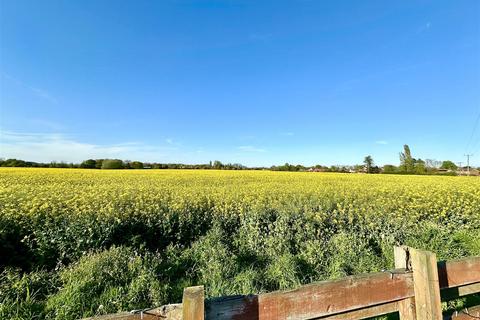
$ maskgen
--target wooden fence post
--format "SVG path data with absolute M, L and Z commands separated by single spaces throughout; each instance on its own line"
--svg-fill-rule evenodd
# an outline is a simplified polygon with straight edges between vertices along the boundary
M 410 254 L 408 250 L 408 247 L 404 246 L 394 246 L 394 251 L 395 269 L 402 269 L 409 270 L 411 266 L 410 265 Z M 416 320 L 415 309 L 415 298 L 407 298 L 398 302 L 398 305 L 400 320 Z
M 440 287 L 438 275 L 437 261 L 435 253 L 409 248 L 408 251 L 410 253 L 412 265 L 414 286 L 415 302 L 416 317 L 420 320 L 426 319 L 439 320 L 443 319 L 442 314 L 440 292 Z
M 409 249 L 407 246 L 396 246 L 395 245 L 394 250 L 395 269 L 403 269 L 410 270 L 411 266 L 411 263 Z
M 204 314 L 204 286 L 196 286 L 194 287 L 189 287 L 184 289 L 183 296 L 182 306 L 183 310 L 183 320 L 204 320 L 205 315 Z

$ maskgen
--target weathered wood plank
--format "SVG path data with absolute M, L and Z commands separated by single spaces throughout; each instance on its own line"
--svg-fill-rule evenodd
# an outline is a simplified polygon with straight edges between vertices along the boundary
M 394 264 L 396 269 L 402 269 L 409 270 L 410 268 L 410 258 L 408 248 L 407 246 L 395 246 L 394 249 Z
M 129 312 L 122 312 L 120 313 L 112 314 L 96 316 L 85 318 L 82 319 L 84 320 L 135 320 L 140 318 L 135 314 L 133 314 Z
M 169 304 L 171 305 L 166 305 L 140 313 L 141 312 L 135 313 L 127 312 L 112 314 L 105 315 L 86 318 L 83 320 L 142 320 L 156 320 L 160 319 L 165 320 L 182 320 L 182 304 Z
M 197 286 L 193 287 L 189 287 L 184 289 L 182 304 L 183 304 L 183 320 L 204 320 L 205 315 L 204 308 L 204 286 Z
M 416 315 L 417 319 L 442 320 L 442 315 L 439 280 L 438 277 L 438 269 L 436 257 L 434 253 L 426 251 L 409 248 L 409 251 L 411 255 L 414 285 Z
M 262 320 L 277 319 L 306 319 L 328 315 L 367 307 L 402 299 L 412 294 L 413 283 L 412 285 L 410 274 L 400 273 L 378 273 L 357 277 L 350 277 L 339 281 L 327 282 L 320 288 L 317 286 L 308 286 L 285 293 L 276 293 L 261 295 L 259 298 L 259 315 Z M 382 291 L 377 289 L 382 287 Z
M 471 283 L 480 282 L 480 257 L 471 257 L 468 258 L 438 263 L 438 275 L 441 288 L 448 288 L 460 286 Z
M 475 307 L 467 308 L 458 312 L 453 313 L 452 315 L 444 316 L 444 320 L 469 320 L 480 319 L 480 306 L 473 306 Z
M 294 290 L 274 292 L 255 296 L 243 296 L 211 301 L 207 306 L 206 319 L 259 319 L 263 320 L 284 319 L 292 320 L 316 318 L 373 306 L 404 299 L 413 296 L 413 279 L 411 273 L 406 273 L 401 270 L 390 272 L 375 273 L 349 277 L 337 280 L 320 282 L 304 286 Z
M 259 319 L 258 308 L 258 295 L 245 295 L 247 296 L 238 295 L 236 296 L 230 296 L 217 298 L 207 301 L 206 306 L 206 319 L 209 320 L 217 319 L 221 320 L 234 319 L 253 319 L 251 320 Z
M 342 313 L 324 317 L 316 318 L 319 320 L 353 320 L 364 319 L 396 312 L 399 309 L 398 302 L 391 302 L 379 305 L 365 308 Z
M 415 320 L 416 318 L 416 314 L 415 299 L 413 297 L 398 301 L 398 312 L 401 320 Z
M 480 293 L 480 282 L 477 283 L 469 284 L 462 286 L 452 288 L 448 288 L 441 290 L 441 295 L 442 301 L 446 301 L 468 295 L 478 293 Z

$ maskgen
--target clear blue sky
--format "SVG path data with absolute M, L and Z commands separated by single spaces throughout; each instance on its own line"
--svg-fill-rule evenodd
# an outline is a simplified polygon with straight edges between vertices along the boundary
M 398 164 L 398 154 L 404 143 L 409 143 L 414 157 L 465 161 L 464 152 L 474 152 L 473 163 L 480 166 L 480 124 L 474 129 L 480 110 L 480 1 L 167 1 L 2 1 L 0 7 L 0 80 L 1 131 L 0 157 L 14 157 L 37 161 L 79 161 L 86 158 L 117 157 L 123 159 L 164 162 L 204 163 L 215 159 L 252 165 L 268 165 L 285 163 L 322 164 L 360 164 L 364 156 L 370 154 L 378 164 Z

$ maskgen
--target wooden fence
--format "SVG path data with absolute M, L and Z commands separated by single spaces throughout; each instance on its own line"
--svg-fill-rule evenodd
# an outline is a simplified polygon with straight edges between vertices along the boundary
M 217 319 L 222 320 L 266 320 L 281 319 L 286 320 L 315 319 L 337 319 L 348 320 L 368 318 L 398 312 L 401 320 L 468 319 L 480 319 L 480 305 L 447 315 L 442 314 L 441 302 L 480 292 L 480 257 L 475 257 L 438 263 L 434 253 L 406 247 L 396 247 L 394 251 L 395 255 L 395 270 L 348 277 L 331 281 L 325 281 L 306 285 L 290 291 L 279 291 L 256 295 L 223 297 L 205 300 L 203 286 L 184 288 L 183 303 L 163 306 L 159 308 L 103 316 L 89 319 L 132 320 L 136 319 L 191 320 Z

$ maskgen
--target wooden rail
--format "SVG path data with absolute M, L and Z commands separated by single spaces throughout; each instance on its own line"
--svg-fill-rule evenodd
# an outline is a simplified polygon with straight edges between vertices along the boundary
M 315 319 L 361 319 L 398 312 L 401 320 L 459 319 L 475 319 L 480 310 L 480 306 L 451 315 L 442 315 L 441 302 L 480 292 L 480 257 L 476 257 L 437 263 L 435 253 L 398 246 L 395 250 L 395 270 L 354 276 L 331 281 L 318 282 L 287 291 L 279 291 L 258 295 L 234 296 L 215 298 L 204 301 L 204 287 L 192 287 L 184 290 L 183 304 L 171 305 L 135 314 L 127 313 L 98 317 L 94 319 L 134 319 L 209 320 L 213 319 L 226 320 L 265 320 L 282 319 L 286 320 Z

